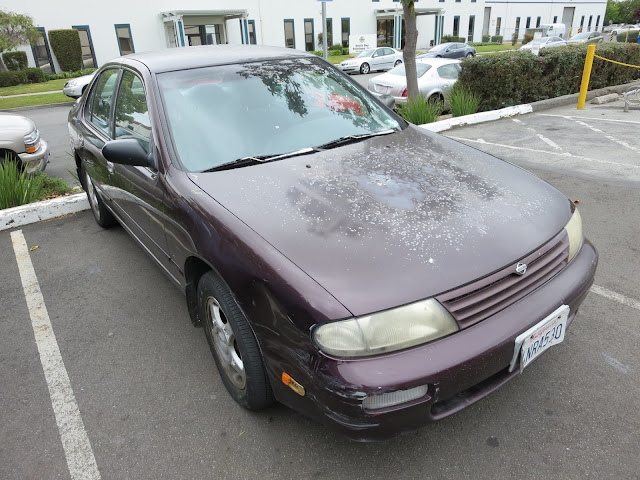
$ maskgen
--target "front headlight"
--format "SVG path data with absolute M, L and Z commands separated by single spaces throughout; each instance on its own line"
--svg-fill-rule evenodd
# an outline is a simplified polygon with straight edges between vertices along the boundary
M 582 220 L 578 209 L 576 208 L 571 218 L 565 227 L 568 235 L 570 248 L 568 261 L 570 262 L 578 252 L 582 245 L 583 241 Z
M 340 357 L 359 357 L 395 351 L 422 344 L 450 334 L 459 330 L 457 323 L 446 309 L 439 302 L 432 298 L 390 310 L 356 318 L 319 325 L 313 331 L 313 337 L 316 343 L 322 351 L 328 354 Z
M 28 153 L 36 152 L 39 147 L 40 133 L 39 135 L 39 130 L 35 129 L 28 134 L 24 136 L 25 151 Z

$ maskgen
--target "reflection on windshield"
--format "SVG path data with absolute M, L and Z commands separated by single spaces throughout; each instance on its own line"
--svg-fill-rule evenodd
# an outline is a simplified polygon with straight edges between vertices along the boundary
M 251 156 L 275 155 L 324 144 L 348 135 L 359 135 L 404 128 L 391 114 L 370 100 L 365 93 L 319 59 L 301 58 L 288 60 L 276 60 L 210 67 L 160 74 L 158 80 L 175 148 L 184 167 L 189 171 L 204 171 L 240 158 Z

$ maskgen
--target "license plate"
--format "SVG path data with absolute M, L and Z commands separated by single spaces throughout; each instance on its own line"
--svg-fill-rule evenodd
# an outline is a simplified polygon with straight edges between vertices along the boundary
M 515 341 L 514 352 L 509 371 L 513 371 L 519 359 L 520 367 L 520 372 L 550 347 L 563 341 L 570 309 L 567 305 L 563 305 L 551 314 L 534 326 L 517 337 Z

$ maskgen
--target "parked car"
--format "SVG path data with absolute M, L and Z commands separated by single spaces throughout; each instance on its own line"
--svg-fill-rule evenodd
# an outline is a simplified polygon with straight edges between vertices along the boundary
M 94 79 L 95 72 L 90 74 L 75 78 L 68 81 L 64 84 L 63 90 L 63 94 L 64 94 L 72 98 L 79 98 L 84 92 L 90 83 Z
M 362 52 L 354 58 L 343 61 L 337 67 L 346 73 L 358 73 L 367 74 L 372 71 L 384 70 L 388 70 L 402 63 L 403 61 L 403 53 L 390 47 L 381 47 L 374 49 L 370 49 Z
M 454 414 L 518 375 L 551 346 L 560 343 L 593 281 L 598 254 L 583 236 L 580 213 L 565 195 L 527 171 L 460 143 L 412 125 L 375 101 L 368 92 L 314 55 L 285 48 L 219 45 L 127 55 L 102 66 L 88 92 L 70 109 L 69 128 L 73 155 L 95 219 L 103 228 L 119 222 L 185 294 L 187 309 L 194 325 L 202 326 L 226 390 L 242 407 L 258 410 L 277 400 L 357 440 L 386 438 Z M 544 366 L 528 375 L 556 376 Z M 117 304 L 117 289 L 95 294 L 110 295 Z M 106 238 L 94 240 L 96 256 Z
M 421 94 L 431 101 L 442 101 L 448 106 L 445 95 L 457 80 L 460 69 L 460 61 L 456 60 L 437 58 L 421 58 L 416 60 L 416 68 L 418 76 L 418 87 Z M 385 95 L 392 95 L 396 104 L 405 103 L 407 99 L 407 89 L 405 65 L 402 64 L 385 73 L 372 78 L 368 81 L 368 90 L 376 96 Z
M 561 38 L 556 36 L 550 37 L 544 37 L 540 38 L 540 43 L 539 48 L 541 49 L 548 48 L 552 48 L 559 47 L 567 45 L 567 41 L 566 41 Z M 531 50 L 535 41 L 533 41 L 521 46 L 519 50 Z
M 568 40 L 568 44 L 592 44 L 599 43 L 603 41 L 603 35 L 599 32 L 582 32 L 572 37 Z
M 0 162 L 3 162 L 7 159 L 16 161 L 23 170 L 30 174 L 40 171 L 44 171 L 49 161 L 50 154 L 48 145 L 45 140 L 41 139 L 40 134 L 34 122 L 30 119 L 20 115 L 5 113 L 0 113 Z
M 448 43 L 443 43 L 435 46 L 425 53 L 420 54 L 415 58 L 448 58 L 459 59 L 473 57 L 477 54 L 475 48 L 464 43 L 454 43 L 450 42 Z

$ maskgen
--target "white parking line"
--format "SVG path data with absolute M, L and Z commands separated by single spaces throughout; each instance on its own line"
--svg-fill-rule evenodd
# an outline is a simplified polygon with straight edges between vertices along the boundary
M 27 305 L 42 366 L 68 467 L 72 480 L 97 480 L 101 478 L 70 382 L 52 327 L 50 320 L 22 231 L 18 230 L 10 233 Z
M 543 142 L 557 150 L 563 150 L 562 148 L 550 139 L 537 132 L 534 128 L 529 126 L 524 122 L 518 119 L 512 119 L 514 122 L 522 125 L 528 130 L 538 137 Z
M 619 123 L 623 123 L 640 124 L 640 121 L 622 120 L 616 119 L 602 118 L 588 117 L 576 116 L 572 116 L 553 114 L 542 114 L 541 112 L 540 116 L 559 117 L 569 119 L 577 119 L 595 121 L 605 121 Z
M 640 311 L 640 301 L 634 299 L 618 293 L 607 289 L 598 285 L 593 285 L 590 290 L 592 292 L 614 301 L 630 307 Z

